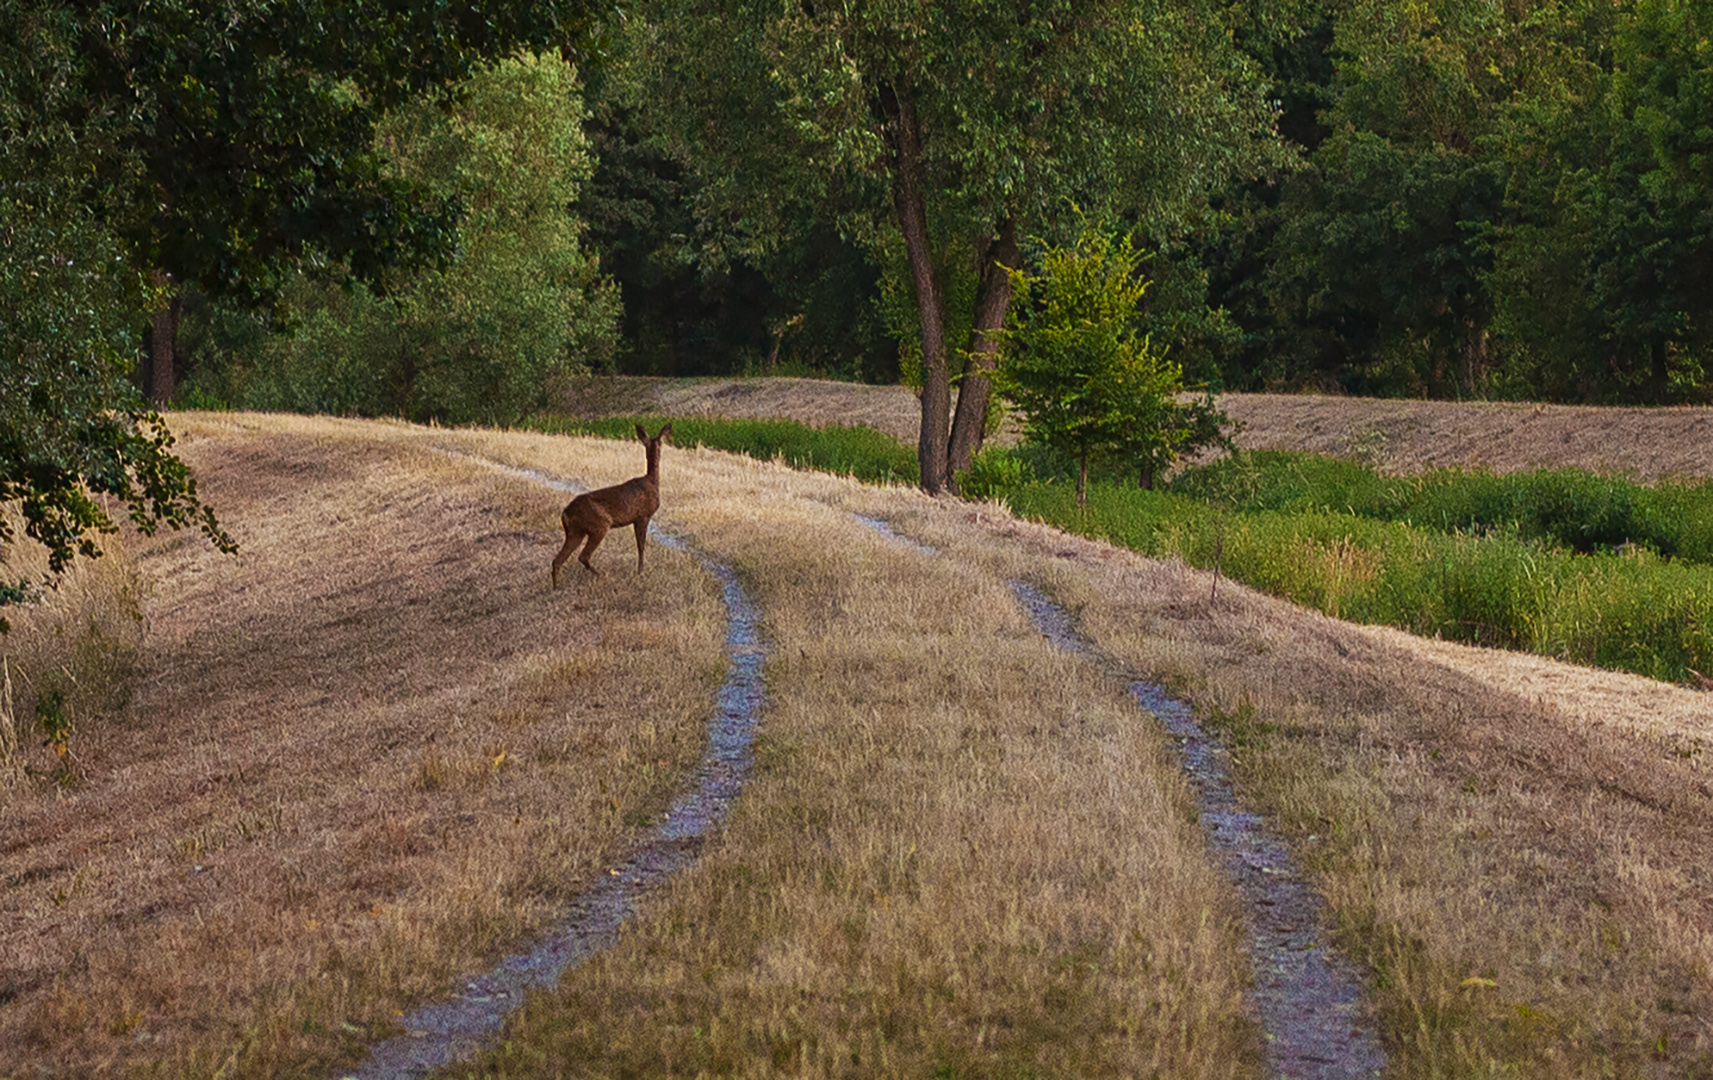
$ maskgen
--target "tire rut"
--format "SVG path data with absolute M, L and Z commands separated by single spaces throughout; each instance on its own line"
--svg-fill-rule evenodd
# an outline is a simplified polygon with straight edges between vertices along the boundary
M 637 900 L 695 860 L 707 835 L 724 817 L 746 783 L 751 767 L 756 716 L 765 701 L 761 669 L 767 651 L 759 631 L 759 612 L 730 567 L 711 558 L 674 534 L 652 531 L 654 539 L 666 546 L 692 552 L 704 569 L 721 583 L 727 616 L 728 671 L 707 724 L 708 746 L 687 790 L 676 797 L 662 822 L 652 827 L 634 852 L 574 902 L 554 930 L 528 950 L 507 956 L 488 972 L 467 979 L 462 993 L 421 1007 L 398 1020 L 404 1033 L 376 1044 L 359 1067 L 335 1074 L 342 1080 L 410 1080 L 471 1056 L 494 1041 L 507 1017 L 522 1005 L 527 991 L 553 988 L 563 972 L 616 943 L 621 924 L 633 914 Z M 580 491 L 578 486 L 538 472 L 517 469 L 480 458 L 458 455 L 566 491 Z
M 1192 710 L 1153 682 L 1123 674 L 1140 709 L 1156 717 L 1177 742 L 1180 766 L 1189 775 L 1209 843 L 1220 855 L 1248 914 L 1253 985 L 1248 997 L 1264 1033 L 1269 1075 L 1294 1080 L 1343 1080 L 1380 1075 L 1388 1063 L 1363 991 L 1361 970 L 1326 939 L 1323 902 L 1294 867 L 1285 842 L 1257 815 L 1242 808 L 1231 779 L 1229 750 L 1196 721 Z M 1125 672 L 1124 666 L 1078 632 L 1070 615 L 1030 583 L 1013 580 L 1008 587 L 1036 628 L 1058 648 L 1091 657 L 1113 671 Z M 938 551 L 896 531 L 885 520 L 857 514 L 857 521 L 888 539 L 928 554 Z

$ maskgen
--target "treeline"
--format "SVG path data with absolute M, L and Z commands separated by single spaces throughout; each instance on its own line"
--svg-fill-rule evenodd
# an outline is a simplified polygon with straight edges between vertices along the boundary
M 1233 388 L 1314 387 L 1385 396 L 1498 397 L 1597 403 L 1707 401 L 1713 282 L 1713 6 L 1701 0 L 1556 0 L 1517 3 L 1441 0 L 1419 4 L 1357 0 L 1330 5 L 1306 34 L 1258 54 L 1279 92 L 1282 131 L 1303 153 L 1302 167 L 1231 191 L 1211 204 L 1208 225 L 1174 251 L 1185 273 L 1207 273 L 1209 302 L 1229 315 L 1215 349 L 1218 377 Z
M 1277 146 L 1260 152 L 1237 115 L 1180 146 L 1212 180 L 1164 199 L 1103 190 L 1050 164 L 1045 202 L 1091 202 L 1116 225 L 1138 230 L 1154 251 L 1144 325 L 1193 379 L 1226 389 L 1318 390 L 1380 395 L 1657 403 L 1705 401 L 1713 282 L 1713 61 L 1707 45 L 1713 5 L 1697 0 L 1531 2 L 1347 0 L 1249 17 L 1212 5 L 1234 36 L 1235 54 L 1201 57 L 1201 76 L 1275 104 Z M 917 293 L 884 178 L 785 155 L 838 152 L 859 125 L 793 143 L 781 131 L 825 122 L 829 106 L 801 107 L 831 71 L 754 70 L 770 50 L 802 45 L 761 34 L 689 39 L 680 28 L 734 20 L 765 30 L 769 5 L 654 3 L 605 28 L 576 82 L 557 90 L 558 122 L 580 125 L 559 169 L 579 271 L 576 315 L 546 310 L 493 318 L 482 361 L 510 368 L 470 384 L 502 402 L 483 418 L 509 416 L 549 372 L 538 356 L 557 352 L 577 367 L 645 374 L 817 373 L 876 381 L 921 380 Z M 265 406 L 472 416 L 413 370 L 461 371 L 463 358 L 436 356 L 425 342 L 461 335 L 398 309 L 379 317 L 371 295 L 309 297 L 301 289 L 259 329 L 194 317 L 177 359 L 199 392 Z M 929 206 L 954 381 L 962 374 L 993 226 L 967 214 L 993 192 L 956 175 L 960 205 Z M 503 260 L 460 238 L 464 280 L 529 280 L 520 251 Z M 1034 240 L 1064 241 L 1067 214 L 1014 215 L 1024 261 Z M 1008 33 L 1025 38 L 1070 8 L 1021 3 Z M 813 44 L 832 51 L 788 57 L 790 65 L 833 63 L 848 45 L 825 19 Z M 490 196 L 554 204 L 510 185 L 537 175 L 485 176 Z M 970 71 L 1007 59 L 964 27 Z M 377 357 L 387 319 L 425 343 Z M 433 180 L 447 198 L 474 180 L 478 162 Z M 449 312 L 445 280 L 426 290 L 432 311 Z M 1133 5 L 1101 5 L 1089 19 L 1131 17 Z M 986 165 L 1028 176 L 1031 165 L 1000 156 Z M 352 342 L 340 360 L 327 355 L 335 327 Z M 966 89 L 964 105 L 995 108 L 993 96 Z M 1075 96 L 1079 75 L 1059 70 L 1063 95 Z M 359 306 L 348 328 L 328 311 Z M 524 325 L 574 330 L 543 339 Z M 1104 105 L 1132 109 L 1115 85 Z M 946 154 L 993 152 L 953 142 Z M 1042 113 L 1054 87 L 1041 76 Z M 398 120 L 383 137 L 400 147 Z M 465 230 L 493 235 L 495 220 Z

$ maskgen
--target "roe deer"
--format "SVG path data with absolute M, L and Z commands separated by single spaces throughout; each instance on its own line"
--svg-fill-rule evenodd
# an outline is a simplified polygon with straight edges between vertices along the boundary
M 578 495 L 564 509 L 561 520 L 567 539 L 552 564 L 552 584 L 556 590 L 561 566 L 586 538 L 579 560 L 591 574 L 596 573 L 590 562 L 592 554 L 612 528 L 634 525 L 638 557 L 638 572 L 643 568 L 643 553 L 650 518 L 659 507 L 659 467 L 661 443 L 670 437 L 671 426 L 669 422 L 651 439 L 640 424 L 636 425 L 637 438 L 645 444 L 647 467 L 646 474 L 619 484 Z

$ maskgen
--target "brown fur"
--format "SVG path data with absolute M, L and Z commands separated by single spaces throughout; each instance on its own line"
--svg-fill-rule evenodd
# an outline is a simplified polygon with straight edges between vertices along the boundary
M 562 513 L 562 524 L 567 538 L 552 564 L 552 588 L 557 588 L 560 568 L 580 544 L 584 545 L 578 559 L 591 574 L 596 573 L 589 560 L 612 527 L 634 526 L 638 556 L 638 572 L 642 570 L 646 537 L 650 519 L 659 506 L 659 461 L 662 441 L 670 438 L 671 424 L 666 425 L 651 439 L 639 423 L 636 427 L 637 438 L 645 445 L 647 467 L 645 475 L 618 484 L 579 495 L 568 504 Z

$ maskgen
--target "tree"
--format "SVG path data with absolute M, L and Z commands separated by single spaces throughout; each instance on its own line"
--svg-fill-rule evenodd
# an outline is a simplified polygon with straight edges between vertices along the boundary
M 148 280 L 129 267 L 121 246 L 79 202 L 75 178 L 78 147 L 64 144 L 25 157 L 0 144 L 0 503 L 19 503 L 28 536 L 48 548 L 50 570 L 58 574 L 77 556 L 99 556 L 95 534 L 115 530 L 101 496 L 117 498 L 139 529 L 149 534 L 163 521 L 175 528 L 194 523 L 224 552 L 237 550 L 209 509 L 201 504 L 187 469 L 170 451 L 174 440 L 161 417 L 147 406 L 129 379 L 136 352 L 135 313 L 151 303 Z M 0 607 L 27 599 L 36 583 L 0 578 Z M 0 560 L 16 538 L 6 517 L 0 517 Z M 9 628 L 0 617 L 0 634 Z
M 1507 193 L 1515 215 L 1497 233 L 1494 285 L 1500 293 L 1499 320 L 1531 382 L 1555 396 L 1584 400 L 1666 402 L 1703 399 L 1713 333 L 1705 314 L 1713 305 L 1713 197 L 1708 184 L 1713 147 L 1706 111 L 1713 75 L 1707 44 L 1713 25 L 1713 6 L 1702 0 L 1642 0 L 1621 12 L 1610 32 L 1600 36 L 1599 64 L 1590 59 L 1578 94 L 1520 111 L 1508 133 L 1510 154 L 1519 162 Z
M 1128 236 L 1117 238 L 1087 223 L 1073 248 L 1044 247 L 1038 272 L 1013 271 L 1011 275 L 1018 305 L 1003 341 L 997 376 L 999 392 L 1025 415 L 1025 439 L 1068 455 L 1078 461 L 1077 505 L 1085 506 L 1090 458 L 1109 457 L 1135 464 L 1147 487 L 1155 475 L 1193 447 L 1219 441 L 1222 419 L 1208 402 L 1179 403 L 1183 369 L 1160 353 L 1138 329 L 1141 302 L 1149 284 L 1139 271 L 1146 254 Z
M 1203 253 L 1214 274 L 1213 296 L 1231 307 L 1248 343 L 1226 373 L 1230 385 L 1335 388 L 1365 393 L 1443 396 L 1518 392 L 1558 394 L 1589 376 L 1586 359 L 1558 363 L 1588 328 L 1567 319 L 1566 260 L 1575 261 L 1569 229 L 1549 237 L 1541 228 L 1559 217 L 1570 176 L 1553 162 L 1554 146 L 1587 154 L 1605 143 L 1590 128 L 1630 3 L 1542 0 L 1500 5 L 1480 0 L 1436 0 L 1403 6 L 1386 0 L 1340 0 L 1327 5 L 1324 25 L 1264 61 L 1310 110 L 1287 101 L 1283 127 L 1306 151 L 1306 166 L 1276 186 L 1228 195 L 1226 226 Z M 1588 191 L 1622 195 L 1624 169 L 1591 177 Z M 1626 276 L 1635 266 L 1613 245 L 1598 260 Z M 1543 275 L 1532 285 L 1519 272 L 1522 261 Z
M 252 361 L 242 402 L 253 407 L 395 415 L 446 422 L 515 423 L 555 385 L 606 356 L 613 346 L 618 312 L 617 292 L 582 243 L 583 226 L 574 209 L 592 168 L 575 68 L 556 55 L 523 54 L 485 66 L 450 91 L 450 101 L 422 98 L 382 118 L 377 137 L 390 164 L 410 185 L 464 209 L 454 233 L 460 257 L 445 266 L 386 272 L 375 289 L 306 272 L 297 277 L 286 294 L 289 329 L 270 338 Z
M 1011 301 L 1011 271 L 1020 266 L 1019 236 L 1061 224 L 1066 197 L 1102 214 L 1127 211 L 1164 228 L 1229 176 L 1278 160 L 1272 111 L 1254 65 L 1232 43 L 1235 28 L 1284 26 L 1292 14 L 1273 7 L 1258 15 L 1216 0 L 1046 0 L 922 3 L 888 0 L 814 5 L 778 0 L 662 0 L 654 7 L 659 75 L 685 121 L 679 131 L 690 161 L 720 180 L 707 191 L 706 226 L 759 249 L 777 242 L 794 205 L 816 201 L 881 254 L 894 251 L 907 274 L 920 358 L 922 422 L 918 447 L 924 488 L 937 493 L 968 466 L 983 438 L 997 338 Z M 953 323 L 946 288 L 960 272 L 975 279 L 967 326 Z M 949 407 L 954 361 L 964 360 L 956 417 Z
M 17 49 L 5 80 L 0 139 L 46 125 L 63 125 L 92 147 L 83 191 L 140 270 L 159 273 L 158 282 L 195 283 L 205 292 L 265 304 L 274 298 L 288 268 L 304 255 L 322 254 L 368 282 L 395 266 L 441 260 L 451 255 L 458 207 L 428 198 L 387 168 L 372 139 L 377 118 L 414 96 L 468 76 L 484 58 L 506 56 L 521 47 L 567 49 L 584 39 L 588 21 L 583 4 L 558 0 L 482 0 L 450 5 L 387 0 L 223 0 L 212 4 L 151 0 L 0 0 L 0 23 L 26 41 L 52 38 L 53 49 Z M 172 398 L 171 351 L 157 339 L 151 393 L 160 404 Z M 171 318 L 157 322 L 157 338 L 171 333 Z
M 1272 302 L 1287 311 L 1300 331 L 1292 342 L 1304 367 L 1336 370 L 1347 389 L 1439 396 L 1479 394 L 1486 386 L 1492 359 L 1489 341 L 1493 301 L 1484 281 L 1492 260 L 1486 229 L 1502 212 L 1506 172 L 1503 160 L 1453 147 L 1408 145 L 1367 130 L 1336 133 L 1314 156 L 1308 169 L 1286 182 L 1265 280 Z
M 169 279 L 256 301 L 270 299 L 289 266 L 303 256 L 338 257 L 360 277 L 376 278 L 389 266 L 449 255 L 457 207 L 436 203 L 384 175 L 373 141 L 373 120 L 394 104 L 469 70 L 479 57 L 532 43 L 555 48 L 578 39 L 583 10 L 548 0 L 422 5 L 393 0 L 232 0 L 206 5 L 180 0 L 0 0 L 0 334 L 0 500 L 22 504 L 27 534 L 47 545 L 53 570 L 99 552 L 93 536 L 112 525 L 95 496 L 116 496 L 141 529 L 195 522 L 224 549 L 232 544 L 200 501 L 164 423 L 126 382 L 139 349 L 136 329 L 151 312 L 172 310 L 162 288 Z M 169 365 L 153 381 L 157 401 L 171 398 Z M 27 590 L 9 582 L 0 599 L 17 599 Z
M 880 317 L 878 271 L 865 249 L 835 221 L 805 219 L 785 226 L 786 239 L 766 253 L 724 250 L 718 236 L 697 227 L 706 177 L 681 156 L 681 144 L 661 136 L 668 128 L 656 90 L 647 77 L 650 27 L 634 18 L 604 37 L 603 63 L 588 74 L 589 134 L 597 166 L 579 206 L 590 227 L 589 239 L 623 293 L 624 329 L 614 368 L 627 374 L 708 375 L 761 370 L 818 370 L 871 381 L 894 382 L 898 377 L 898 345 Z
M 1504 6 L 1477 0 L 1440 0 L 1405 6 L 1382 0 L 1343 0 L 1328 6 L 1326 24 L 1304 41 L 1314 53 L 1293 51 L 1276 60 L 1309 76 L 1309 89 L 1324 105 L 1313 122 L 1290 125 L 1309 152 L 1305 168 L 1286 179 L 1251 226 L 1267 236 L 1260 264 L 1244 267 L 1263 287 L 1240 315 L 1255 342 L 1245 366 L 1287 384 L 1332 385 L 1359 392 L 1445 395 L 1484 393 L 1497 365 L 1491 332 L 1494 301 L 1485 281 L 1493 259 L 1489 229 L 1504 213 L 1503 197 L 1509 165 L 1493 138 L 1514 98 L 1539 93 L 1560 77 L 1557 34 L 1563 28 L 1550 3 Z

